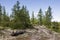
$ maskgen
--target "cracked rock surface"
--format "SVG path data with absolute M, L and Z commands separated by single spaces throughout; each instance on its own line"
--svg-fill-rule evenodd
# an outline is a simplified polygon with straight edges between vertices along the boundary
M 60 33 L 55 33 L 57 32 L 52 31 L 49 29 L 48 29 L 44 26 L 33 26 L 37 29 L 28 29 L 24 30 L 26 31 L 26 33 L 16 36 L 11 36 L 10 34 L 12 30 L 0 30 L 0 40 L 60 40 Z

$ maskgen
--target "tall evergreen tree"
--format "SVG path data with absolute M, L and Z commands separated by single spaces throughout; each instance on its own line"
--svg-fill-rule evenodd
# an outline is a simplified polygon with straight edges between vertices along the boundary
M 22 6 L 22 9 L 20 11 L 20 19 L 23 24 L 25 27 L 26 28 L 28 28 L 30 24 L 30 18 L 29 13 L 25 6 Z
M 3 5 L 3 19 L 5 22 L 6 19 L 6 15 L 7 17 L 5 7 Z
M 14 5 L 13 10 L 12 14 L 13 12 L 12 16 L 16 17 L 15 18 L 15 22 L 16 21 L 18 17 L 17 17 L 19 13 L 20 8 L 19 4 L 20 4 L 18 0 L 17 3 Z
M 42 9 L 40 9 L 38 15 L 39 25 L 42 25 Z
M 19 28 L 17 29 L 22 28 L 28 28 L 30 23 L 29 13 L 25 6 L 21 6 L 23 7 L 20 9 L 19 2 L 18 0 L 17 3 L 14 5 L 13 10 L 13 14 L 12 12 L 13 16 L 12 14 L 13 18 L 11 21 L 12 25 L 13 23 L 13 28 Z
M 17 2 L 13 7 L 12 11 L 12 15 L 10 16 L 12 16 L 11 23 L 11 27 L 13 28 L 18 28 L 19 27 L 20 23 L 19 19 L 18 15 L 19 16 L 20 7 L 19 4 L 20 4 L 18 0 Z M 17 27 L 17 26 L 18 26 L 18 27 Z
M 26 21 L 27 25 L 30 25 L 30 19 L 29 12 L 26 7 L 25 5 L 25 11 Z
M 1 26 L 2 16 L 2 7 L 0 3 L 0 24 Z
M 47 12 L 46 10 L 46 24 L 47 26 L 51 26 L 51 21 L 52 17 L 51 8 L 49 5 Z
M 48 25 L 49 23 L 48 11 L 46 11 L 45 14 L 46 19 L 45 20 L 45 25 Z
M 49 5 L 48 9 L 49 17 L 49 21 L 50 23 L 49 23 L 51 26 L 51 21 L 52 17 L 51 7 Z
M 2 22 L 3 24 L 1 25 L 5 26 L 9 26 L 9 21 L 10 21 L 9 17 L 6 13 L 5 7 L 3 5 L 3 11 L 2 18 Z

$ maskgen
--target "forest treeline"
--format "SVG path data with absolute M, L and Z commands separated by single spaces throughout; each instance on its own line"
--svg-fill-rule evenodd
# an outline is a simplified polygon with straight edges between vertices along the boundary
M 45 15 L 44 15 L 42 10 L 41 7 L 38 13 L 37 18 L 35 18 L 34 11 L 32 13 L 32 17 L 30 18 L 29 12 L 27 8 L 25 7 L 27 6 L 22 5 L 24 6 L 20 6 L 19 0 L 18 2 L 17 0 L 16 4 L 13 5 L 12 12 L 10 15 L 11 16 L 8 16 L 6 10 L 4 5 L 3 7 L 0 3 L 0 26 L 6 28 L 4 27 L 9 27 L 13 29 L 20 29 L 33 28 L 34 25 L 41 25 L 42 27 L 42 25 L 46 26 L 46 27 L 51 29 L 55 31 L 59 31 L 60 28 L 59 25 L 60 27 L 59 22 L 58 22 L 52 21 L 54 22 L 51 21 L 53 17 L 52 15 L 52 11 L 50 5 L 47 10 L 46 12 L 45 10 Z

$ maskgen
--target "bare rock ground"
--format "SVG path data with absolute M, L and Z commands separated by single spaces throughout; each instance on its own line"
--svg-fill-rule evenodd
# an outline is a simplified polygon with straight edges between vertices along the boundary
M 44 26 L 33 26 L 37 29 L 27 29 L 26 30 L 25 29 L 26 33 L 16 36 L 11 36 L 10 34 L 12 30 L 0 30 L 0 40 L 60 40 L 60 33 L 55 32 L 49 29 Z

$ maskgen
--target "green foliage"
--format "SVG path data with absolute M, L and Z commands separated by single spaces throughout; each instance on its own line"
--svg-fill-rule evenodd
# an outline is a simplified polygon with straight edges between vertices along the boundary
M 2 16 L 2 7 L 0 3 L 0 25 L 1 27 Z
M 19 4 L 18 0 L 17 3 L 14 5 L 12 14 L 14 14 L 10 16 L 12 16 L 11 24 L 12 28 L 17 29 L 22 29 L 29 28 L 31 24 L 30 25 L 30 20 L 29 13 L 25 6 L 22 6 L 22 8 L 20 8 Z
M 42 17 L 42 24 L 45 25 L 46 25 L 46 18 L 44 14 Z
M 34 10 L 32 13 L 31 23 L 34 25 Z
M 50 28 L 55 31 L 58 32 L 60 31 L 59 27 L 60 29 L 59 25 L 60 27 L 59 23 L 60 25 L 60 23 L 56 22 L 51 22 L 52 16 L 51 7 L 49 6 L 47 11 L 46 11 L 44 16 L 42 13 L 42 9 L 39 10 L 38 14 L 38 18 L 35 18 L 34 16 L 34 12 L 32 12 L 32 17 L 30 21 L 30 19 L 29 12 L 26 7 L 27 6 L 22 5 L 24 6 L 20 7 L 20 4 L 18 0 L 17 3 L 13 6 L 12 11 L 12 15 L 11 13 L 10 17 L 8 16 L 6 12 L 5 7 L 2 7 L 0 3 L 0 26 L 4 26 L 1 28 L 0 29 L 4 29 L 5 27 L 9 27 L 13 29 L 20 29 L 33 28 L 32 26 L 37 25 L 44 25 L 48 27 L 46 28 Z
M 3 11 L 2 18 L 2 26 L 4 27 L 8 27 L 9 26 L 9 22 L 10 20 L 6 13 L 5 7 L 3 7 Z
M 47 28 L 50 28 L 51 24 L 52 15 L 50 6 L 49 6 L 47 11 L 44 13 L 46 13 L 45 16 L 46 18 L 45 25 L 49 27 Z
M 52 29 L 57 32 L 59 31 L 59 26 L 58 22 L 54 22 L 56 21 L 52 22 Z
M 34 18 L 34 21 L 31 17 L 31 21 L 30 19 L 32 25 L 38 25 L 38 19 Z M 33 20 L 33 21 L 32 22 L 32 20 Z
M 42 9 L 40 9 L 38 15 L 39 25 L 42 25 Z

